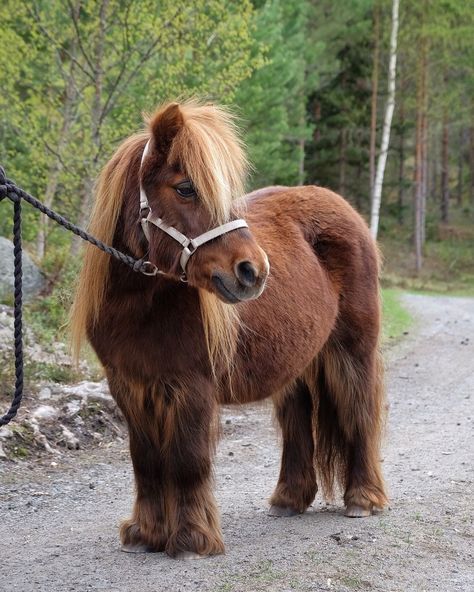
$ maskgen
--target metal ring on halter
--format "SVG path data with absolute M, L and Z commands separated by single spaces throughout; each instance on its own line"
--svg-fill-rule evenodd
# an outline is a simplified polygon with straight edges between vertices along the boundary
M 160 272 L 156 265 L 149 261 L 144 261 L 141 267 L 141 273 L 148 276 L 154 276 L 158 274 Z

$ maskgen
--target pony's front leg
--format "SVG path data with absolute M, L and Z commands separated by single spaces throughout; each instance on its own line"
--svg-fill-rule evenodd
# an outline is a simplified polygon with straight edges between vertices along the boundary
M 166 477 L 163 459 L 162 426 L 162 413 L 156 412 L 162 399 L 155 386 L 133 383 L 114 369 L 106 369 L 110 391 L 124 415 L 128 425 L 130 452 L 134 471 L 136 490 L 136 498 L 131 518 L 124 521 L 120 529 L 120 536 L 123 550 L 129 552 L 164 551 L 168 536 L 165 520 L 165 499 Z
M 140 416 L 136 417 L 133 423 L 129 421 L 129 431 L 130 449 L 134 470 L 136 489 L 136 498 L 131 518 L 123 522 L 120 529 L 120 536 L 123 550 L 132 553 L 164 551 L 168 535 L 165 522 L 165 492 L 166 482 L 163 467 L 163 456 L 158 439 L 159 431 L 158 426 L 155 426 L 155 432 L 145 417 L 141 417 L 143 424 L 141 428 L 135 424 L 136 421 L 140 422 Z
M 170 395 L 170 403 L 165 425 L 165 457 L 167 480 L 165 503 L 165 519 L 169 536 L 166 545 L 166 552 L 172 556 L 181 558 L 219 554 L 224 552 L 219 515 L 212 490 L 212 461 L 217 433 L 218 412 L 214 389 L 208 380 L 193 376 L 193 381 L 174 388 Z

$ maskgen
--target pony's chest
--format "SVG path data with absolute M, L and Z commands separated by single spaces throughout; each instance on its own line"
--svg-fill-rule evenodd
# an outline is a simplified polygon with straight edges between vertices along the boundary
M 142 379 L 153 380 L 160 378 L 185 374 L 204 368 L 208 363 L 207 352 L 199 310 L 183 310 L 176 301 L 174 307 L 167 306 L 165 302 L 158 306 L 152 307 L 145 311 L 128 311 L 122 315 L 118 310 L 105 315 L 90 336 L 90 340 L 102 364 L 108 368 Z

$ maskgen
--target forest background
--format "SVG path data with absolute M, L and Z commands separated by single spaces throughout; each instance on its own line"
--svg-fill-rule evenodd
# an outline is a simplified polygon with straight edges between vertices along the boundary
M 248 189 L 275 184 L 319 184 L 339 192 L 369 220 L 375 173 L 387 100 L 392 0 L 139 0 L 3 0 L 0 6 L 2 41 L 0 48 L 0 162 L 19 185 L 79 225 L 86 226 L 92 202 L 94 178 L 122 140 L 143 125 L 142 115 L 166 99 L 198 95 L 231 106 L 240 117 L 253 168 Z M 400 0 L 395 105 L 383 185 L 378 237 L 384 258 L 383 282 L 386 286 L 463 293 L 474 293 L 474 6 L 472 0 Z M 24 208 L 26 246 L 49 280 L 44 295 L 30 305 L 31 319 L 53 340 L 64 321 L 80 259 L 80 243 L 28 206 Z M 11 237 L 9 203 L 1 204 L 0 235 Z

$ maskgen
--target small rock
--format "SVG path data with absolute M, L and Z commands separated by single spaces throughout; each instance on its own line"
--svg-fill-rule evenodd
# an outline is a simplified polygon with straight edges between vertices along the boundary
M 81 401 L 77 399 L 73 399 L 73 400 L 69 402 L 66 404 L 66 408 L 68 415 L 74 415 L 80 411 L 81 407 Z
M 0 429 L 0 439 L 5 439 L 10 438 L 13 436 L 13 432 L 10 428 L 6 426 L 2 426 Z
M 38 420 L 48 421 L 54 419 L 58 414 L 58 410 L 51 406 L 47 405 L 42 405 L 36 409 L 32 414 L 32 419 L 37 421 Z
M 39 391 L 38 395 L 38 399 L 41 400 L 45 400 L 50 399 L 52 395 L 51 390 L 49 387 L 44 387 Z
M 10 297 L 13 292 L 14 284 L 13 243 L 8 239 L 0 236 L 0 298 Z M 25 299 L 31 298 L 42 290 L 45 285 L 45 279 L 39 268 L 35 265 L 28 253 L 24 249 L 23 254 L 23 291 Z
M 76 450 L 80 448 L 80 443 L 78 438 L 65 426 L 61 424 L 62 431 L 62 435 L 66 444 L 67 448 L 72 450 Z

